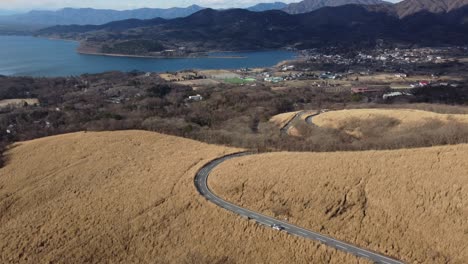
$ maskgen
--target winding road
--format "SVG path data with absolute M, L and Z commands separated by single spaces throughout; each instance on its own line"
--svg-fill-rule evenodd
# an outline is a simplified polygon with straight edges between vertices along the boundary
M 309 111 L 301 111 L 297 113 L 296 113 L 292 119 L 290 120 L 280 129 L 281 133 L 286 134 L 288 134 L 289 131 L 293 126 L 296 122 L 298 120 Z M 315 125 L 312 120 L 313 118 L 321 113 L 319 110 L 318 112 L 314 114 L 310 114 L 305 118 L 305 122 L 309 125 Z
M 305 118 L 305 122 L 309 125 L 316 126 L 313 122 L 313 118 L 316 116 L 317 116 L 321 113 L 320 111 L 318 112 L 310 115 Z
M 302 115 L 306 112 L 304 111 L 300 111 L 295 114 L 293 118 L 292 118 L 280 129 L 281 133 L 286 134 L 288 134 L 288 132 L 295 122 L 297 120 L 302 117 Z
M 252 211 L 229 202 L 219 197 L 211 191 L 208 185 L 208 177 L 213 170 L 214 169 L 225 161 L 244 156 L 252 155 L 255 153 L 245 152 L 228 155 L 212 161 L 199 170 L 195 177 L 194 181 L 196 188 L 201 195 L 211 202 L 222 208 L 239 215 L 249 220 L 253 220 L 260 224 L 264 225 L 271 228 L 275 225 L 280 226 L 282 231 L 307 239 L 317 241 L 341 251 L 349 253 L 359 257 L 368 259 L 376 263 L 391 264 L 403 264 L 403 262 L 399 261 L 378 253 L 365 249 L 356 246 L 343 241 L 340 241 L 322 234 L 296 226 L 292 224 Z

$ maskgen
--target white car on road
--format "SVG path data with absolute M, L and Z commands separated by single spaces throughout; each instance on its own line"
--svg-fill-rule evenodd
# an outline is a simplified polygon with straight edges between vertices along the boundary
M 284 227 L 281 227 L 283 226 L 277 224 L 273 224 L 271 227 L 275 230 L 280 231 L 284 229 Z

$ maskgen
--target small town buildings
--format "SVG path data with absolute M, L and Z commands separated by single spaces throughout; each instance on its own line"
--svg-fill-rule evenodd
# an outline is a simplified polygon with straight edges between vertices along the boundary
M 424 87 L 429 85 L 431 83 L 428 81 L 420 81 L 419 84 L 420 87 Z
M 383 99 L 386 99 L 384 100 L 394 97 L 406 95 L 409 96 L 412 94 L 401 92 L 389 92 L 391 93 L 387 93 L 383 95 Z
M 284 81 L 284 78 L 280 77 L 268 77 L 264 78 L 264 81 L 272 83 L 276 83 Z
M 403 73 L 399 73 L 395 74 L 395 77 L 400 78 L 406 78 L 409 76 L 407 74 Z
M 194 96 L 189 96 L 188 100 L 190 101 L 199 102 L 197 101 L 202 101 L 203 99 L 204 98 L 200 95 L 198 94 Z
M 320 79 L 329 79 L 334 80 L 340 77 L 342 77 L 337 74 L 335 74 L 328 72 L 320 74 Z

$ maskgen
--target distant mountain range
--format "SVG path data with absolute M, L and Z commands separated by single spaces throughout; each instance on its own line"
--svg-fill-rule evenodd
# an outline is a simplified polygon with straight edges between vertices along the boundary
M 366 6 L 369 10 L 385 12 L 386 13 L 390 13 L 401 18 L 421 12 L 440 13 L 446 13 L 460 8 L 464 6 L 468 5 L 468 0 L 407 0 L 394 4 L 387 1 L 379 0 L 304 0 L 304 1 L 290 4 L 284 8 L 282 10 L 290 14 L 308 13 L 325 7 L 334 7 L 352 4 Z
M 188 16 L 206 8 L 197 5 L 193 5 L 186 8 L 171 8 L 167 9 L 153 8 L 144 8 L 140 9 L 119 11 L 115 10 L 110 10 L 86 8 L 74 9 L 76 8 L 66 8 L 55 11 L 31 11 L 27 13 L 11 15 L 0 10 L 0 23 L 6 24 L 25 25 L 42 25 L 46 26 L 57 25 L 101 25 L 115 21 L 131 19 L 148 19 L 159 18 L 170 19 Z M 258 12 L 273 10 L 278 10 L 287 7 L 287 4 L 279 2 L 273 3 L 263 3 L 247 8 L 248 10 Z
M 282 10 L 290 14 L 296 14 L 312 12 L 321 8 L 328 7 L 334 7 L 351 4 L 362 5 L 379 5 L 384 4 L 389 5 L 391 3 L 380 0 L 305 0 L 298 3 L 294 3 L 290 4 Z
M 79 25 L 98 25 L 120 20 L 131 19 L 150 19 L 158 17 L 161 18 L 169 19 L 188 16 L 205 8 L 195 5 L 193 5 L 186 8 L 171 8 L 167 9 L 151 8 L 146 8 L 122 11 L 86 8 L 78 9 L 70 8 L 66 8 L 55 11 L 31 11 L 27 13 L 0 17 L 0 22 L 14 24 L 49 25 L 70 25 L 74 24 Z
M 272 10 L 280 10 L 285 8 L 289 5 L 288 4 L 281 2 L 276 2 L 274 3 L 261 3 L 251 7 L 247 8 L 247 10 L 256 12 L 260 12 Z
M 94 47 L 96 52 L 103 52 L 103 50 L 118 50 L 120 54 L 146 55 L 154 49 L 189 50 L 194 52 L 220 50 L 250 50 L 284 48 L 283 47 L 307 48 L 329 46 L 357 46 L 362 47 L 375 44 L 378 39 L 397 45 L 420 45 L 424 46 L 443 45 L 466 45 L 468 39 L 468 5 L 462 5 L 458 8 L 432 9 L 430 4 L 435 0 L 420 0 L 416 2 L 425 4 L 423 9 L 417 9 L 416 13 L 399 17 L 400 7 L 410 5 L 414 0 L 407 0 L 397 5 L 349 5 L 322 8 L 315 11 L 303 14 L 291 15 L 279 10 L 262 12 L 253 12 L 241 9 L 223 10 L 205 9 L 187 17 L 168 20 L 163 19 L 118 21 L 99 26 L 56 26 L 37 32 L 41 36 L 55 37 L 79 40 L 86 46 Z M 453 2 L 448 0 L 436 0 L 441 1 Z M 120 49 L 111 49 L 116 46 Z
M 115 21 L 131 19 L 148 19 L 159 18 L 170 19 L 188 16 L 206 8 L 197 5 L 193 5 L 186 8 L 171 8 L 167 9 L 153 8 L 146 8 L 122 11 L 85 8 L 78 9 L 72 8 L 66 8 L 55 11 L 32 11 L 23 14 L 5 15 L 0 16 L 0 24 L 47 26 L 58 25 L 101 25 Z M 437 11 L 442 10 L 450 11 L 458 6 L 467 0 L 452 0 L 453 3 L 443 4 L 444 0 L 434 0 L 427 4 L 422 0 L 405 1 L 410 3 L 403 5 L 393 5 L 388 2 L 380 0 L 305 0 L 298 3 L 286 4 L 282 2 L 268 3 L 261 3 L 245 9 L 250 11 L 261 12 L 272 10 L 282 10 L 288 13 L 293 14 L 308 13 L 324 7 L 333 7 L 351 4 L 375 6 L 400 14 L 404 16 L 418 11 L 424 9 Z M 398 10 L 393 10 L 394 6 L 398 6 Z
M 0 9 L 0 24 L 45 26 L 58 25 L 101 25 L 115 21 L 131 19 L 149 19 L 158 18 L 171 19 L 175 18 L 186 17 L 204 9 L 204 7 L 193 5 L 186 8 L 171 8 L 167 9 L 151 8 L 146 8 L 121 11 L 86 8 L 80 9 L 66 8 L 56 11 L 31 11 L 25 14 L 3 15 Z M 433 13 L 446 13 L 460 8 L 468 4 L 468 0 L 406 0 L 396 4 L 392 4 L 382 0 L 304 0 L 303 2 L 287 4 L 281 2 L 269 3 L 262 3 L 245 9 L 252 11 L 261 12 L 272 10 L 281 10 L 290 14 L 298 14 L 311 12 L 326 7 L 334 7 L 352 4 L 366 6 L 369 10 L 390 13 L 401 18 L 423 11 Z
M 18 11 L 8 10 L 0 10 L 0 16 L 11 15 L 19 13 Z

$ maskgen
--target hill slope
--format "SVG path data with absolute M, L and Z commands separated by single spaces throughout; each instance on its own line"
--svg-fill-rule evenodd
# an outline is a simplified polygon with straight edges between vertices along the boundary
M 440 13 L 446 13 L 463 7 L 468 5 L 468 0 L 406 0 L 396 4 L 395 7 L 397 13 L 400 17 L 404 17 L 415 14 L 419 12 Z
M 231 160 L 220 166 L 210 177 L 210 186 L 214 192 L 233 203 L 283 219 L 287 218 L 289 222 L 305 227 L 378 252 L 382 252 L 408 263 L 430 263 L 443 264 L 468 263 L 468 249 L 465 244 L 468 239 L 468 165 L 465 161 L 468 157 L 468 145 L 459 145 L 421 149 L 335 153 L 276 153 L 257 155 Z
M 305 0 L 298 3 L 291 3 L 282 10 L 286 12 L 292 14 L 308 13 L 325 7 L 333 7 L 352 4 L 361 5 L 371 5 L 386 4 L 390 3 L 380 0 Z
M 313 122 L 318 126 L 324 128 L 332 128 L 350 135 L 357 140 L 388 142 L 387 144 L 395 143 L 400 140 L 414 138 L 413 142 L 418 142 L 418 140 L 423 140 L 435 142 L 437 138 L 441 139 L 445 137 L 450 138 L 448 135 L 455 131 L 467 131 L 468 125 L 468 115 L 460 114 L 442 114 L 426 111 L 403 109 L 354 109 L 350 110 L 332 111 L 314 117 Z
M 236 150 L 154 133 L 134 131 L 78 133 L 40 139 L 17 144 L 8 153 L 8 163 L 0 172 L 0 263 L 229 263 L 345 263 L 358 263 L 356 258 L 323 246 L 264 228 L 225 211 L 209 203 L 196 192 L 193 181 L 196 171 L 210 160 Z

